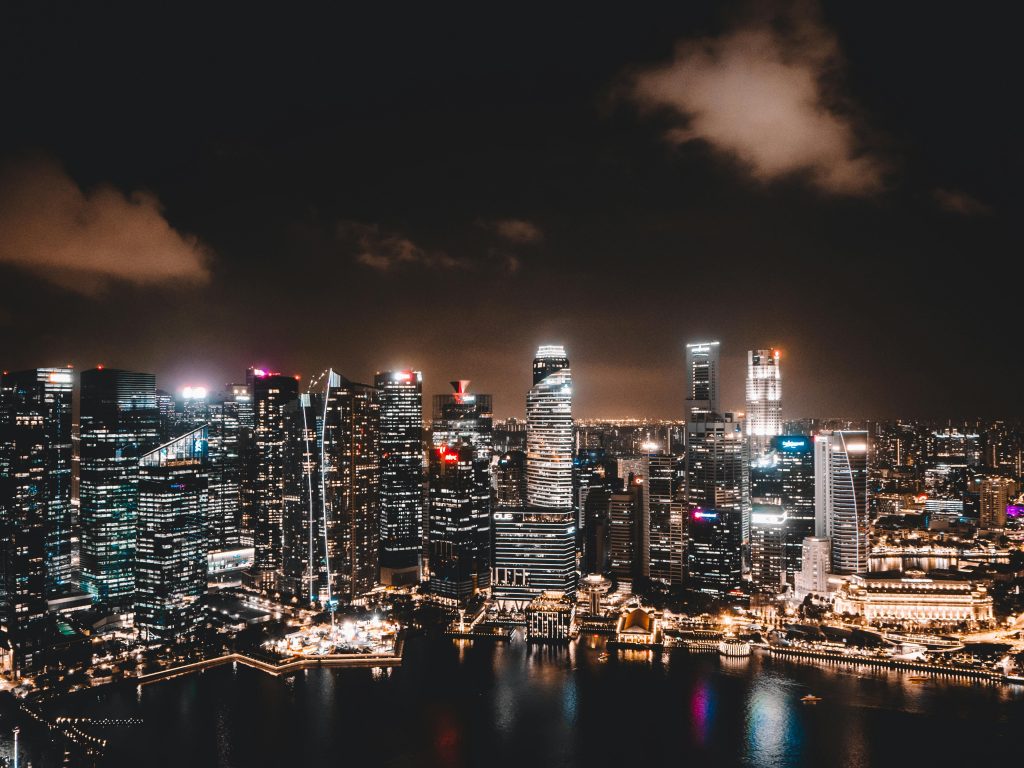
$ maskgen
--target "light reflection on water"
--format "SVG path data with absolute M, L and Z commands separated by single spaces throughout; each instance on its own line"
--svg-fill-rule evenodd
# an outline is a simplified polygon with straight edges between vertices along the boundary
M 179 766 L 230 768 L 245 766 L 372 764 L 397 768 L 486 765 L 492 768 L 547 766 L 612 767 L 663 757 L 670 764 L 777 766 L 835 765 L 853 768 L 916 764 L 1010 762 L 1024 728 L 1024 691 L 948 679 L 911 682 L 906 675 L 885 670 L 819 666 L 773 659 L 757 654 L 739 660 L 676 650 L 659 655 L 640 650 L 611 651 L 603 663 L 604 638 L 585 636 L 576 647 L 528 645 L 519 634 L 513 642 L 411 639 L 405 666 L 394 670 L 307 670 L 292 678 L 274 678 L 246 668 L 225 668 L 143 687 L 104 688 L 62 703 L 63 713 L 144 717 L 145 727 L 111 734 L 116 743 L 108 768 Z M 32 759 L 36 768 L 61 765 L 37 752 Z M 807 692 L 823 697 L 816 706 L 799 703 Z M 963 738 L 941 738 L 952 733 L 971 734 Z

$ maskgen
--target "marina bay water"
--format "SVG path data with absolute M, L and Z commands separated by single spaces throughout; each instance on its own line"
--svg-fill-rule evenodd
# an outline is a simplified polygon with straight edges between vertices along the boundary
M 530 646 L 517 636 L 511 643 L 414 638 L 408 642 L 404 667 L 392 670 L 308 670 L 287 678 L 227 666 L 142 687 L 126 685 L 82 692 L 56 705 L 63 714 L 110 718 L 142 717 L 143 725 L 93 729 L 109 736 L 112 744 L 101 766 L 128 767 L 259 768 L 263 766 L 508 766 L 638 766 L 661 755 L 672 765 L 827 766 L 919 766 L 1005 764 L 1018 758 L 1024 723 L 1024 689 L 970 681 L 922 677 L 884 670 L 818 665 L 754 656 L 734 660 L 676 650 L 657 658 L 648 652 L 614 651 L 603 661 L 604 639 L 587 635 L 568 647 Z M 60 756 L 33 740 L 21 760 L 39 768 L 60 765 Z M 816 705 L 800 702 L 807 693 L 822 698 Z

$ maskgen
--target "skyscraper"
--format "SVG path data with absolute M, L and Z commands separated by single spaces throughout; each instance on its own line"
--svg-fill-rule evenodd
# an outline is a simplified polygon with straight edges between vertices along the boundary
M 452 380 L 453 393 L 435 395 L 433 402 L 432 427 L 433 449 L 430 454 L 429 514 L 430 592 L 465 603 L 477 590 L 490 585 L 492 519 L 491 514 L 491 460 L 493 449 L 492 420 L 492 399 L 490 395 L 468 393 L 469 380 Z
M 468 442 L 457 441 L 454 445 L 443 445 L 430 451 L 429 494 L 429 541 L 430 593 L 465 605 L 473 595 L 490 584 L 491 540 L 490 489 L 488 481 L 489 462 L 479 456 L 476 448 Z
M 815 495 L 814 440 L 808 435 L 781 435 L 773 438 L 771 443 L 776 461 L 775 471 L 780 489 L 780 500 L 786 515 L 785 530 L 785 566 L 788 581 L 792 584 L 802 567 L 803 539 L 815 535 Z
M 563 346 L 541 346 L 533 363 L 534 384 L 527 396 L 527 483 L 528 505 L 549 510 L 569 510 L 573 509 L 572 494 L 572 473 L 574 448 L 572 410 L 572 376 Z
M 740 512 L 732 509 L 720 510 L 692 508 L 687 523 L 687 567 L 691 586 L 697 591 L 717 596 L 722 596 L 739 586 L 742 576 L 741 541 L 742 517 Z
M 497 509 L 522 508 L 526 503 L 526 455 L 521 451 L 511 451 L 498 456 L 494 469 L 494 481 L 496 493 L 495 501 Z
M 68 368 L 40 368 L 3 375 L 0 395 L 0 418 L 5 418 L 16 448 L 13 458 L 22 463 L 22 469 L 12 468 L 12 475 L 18 485 L 14 497 L 26 500 L 31 496 L 42 505 L 42 522 L 44 529 L 46 592 L 50 596 L 72 581 L 72 413 L 73 371 Z
M 769 449 L 771 438 L 782 433 L 781 404 L 782 395 L 781 388 L 780 353 L 777 349 L 748 350 L 747 359 L 746 399 L 745 430 L 750 444 L 752 460 L 764 454 Z
M 13 670 L 18 674 L 37 668 L 42 645 L 47 598 L 69 580 L 71 565 L 71 405 L 72 373 L 67 369 L 37 369 L 0 375 L 0 632 L 11 646 Z
M 330 369 L 315 377 L 289 416 L 290 449 L 286 456 L 287 478 L 285 500 L 288 509 L 284 539 L 283 586 L 291 592 L 324 603 L 356 601 L 378 584 L 380 540 L 379 402 L 376 387 L 352 382 Z
M 418 582 L 424 535 L 422 375 L 418 370 L 377 372 L 375 379 L 380 405 L 380 500 L 381 542 L 380 565 L 382 582 L 391 586 Z
M 247 379 L 252 391 L 254 415 L 253 442 L 247 481 L 251 490 L 251 498 L 254 505 L 252 523 L 254 531 L 255 559 L 254 567 L 257 585 L 267 588 L 274 587 L 282 566 L 282 558 L 285 493 L 285 463 L 288 435 L 286 427 L 286 408 L 298 398 L 298 382 L 292 377 L 256 368 L 250 368 Z
M 146 639 L 170 642 L 192 636 L 198 627 L 201 613 L 200 599 L 206 588 L 207 549 L 204 531 L 206 517 L 208 436 L 206 426 L 201 426 L 145 454 L 140 458 L 138 520 L 135 580 L 135 624 Z
M 786 513 L 781 505 L 754 504 L 751 516 L 751 578 L 754 584 L 765 590 L 778 591 L 785 575 Z
M 116 609 L 130 609 L 133 600 L 138 504 L 139 458 L 159 443 L 160 420 L 153 374 L 98 368 L 81 373 L 80 452 L 80 509 L 81 549 L 80 560 L 82 587 L 97 601 Z
M 684 505 L 674 500 L 673 488 L 674 468 L 674 457 L 668 454 L 660 453 L 647 456 L 648 467 L 646 480 L 649 514 L 649 569 L 651 578 L 670 585 L 678 585 L 682 583 L 685 557 L 683 549 L 683 530 L 685 514 Z
M 728 413 L 723 415 L 698 412 L 687 423 L 687 442 L 685 464 L 685 497 L 688 505 L 719 511 L 732 510 L 739 513 L 741 522 L 741 543 L 749 542 L 750 503 L 748 454 L 741 423 Z
M 844 574 L 860 573 L 868 570 L 868 551 L 867 464 L 868 436 L 866 431 L 836 431 L 830 434 L 818 434 L 815 438 L 815 497 L 816 537 L 831 539 L 831 565 L 835 573 Z
M 610 550 L 610 571 L 621 581 L 628 581 L 649 575 L 649 529 L 646 514 L 646 485 L 644 476 L 631 473 L 624 484 L 623 491 L 610 494 L 607 514 Z
M 690 343 L 686 344 L 686 401 L 688 414 L 720 413 L 719 392 L 719 341 Z
M 572 378 L 564 348 L 560 346 L 541 346 L 533 363 L 534 384 L 527 396 L 527 508 L 495 512 L 492 592 L 499 602 L 521 604 L 547 591 L 561 591 L 574 598 L 576 587 L 577 527 L 573 511 L 573 463 Z

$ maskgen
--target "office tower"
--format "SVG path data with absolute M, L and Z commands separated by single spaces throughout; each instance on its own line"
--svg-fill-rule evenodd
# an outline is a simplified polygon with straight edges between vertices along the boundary
M 133 601 L 138 502 L 139 458 L 159 443 L 160 420 L 153 374 L 98 368 L 81 373 L 80 420 L 80 562 L 82 587 L 96 601 L 118 610 L 129 610 Z
M 781 385 L 780 354 L 778 349 L 748 350 L 747 360 L 746 403 L 745 426 L 751 450 L 751 460 L 755 459 L 767 452 L 772 438 L 782 434 L 781 404 L 782 400 Z
M 291 405 L 288 421 L 291 448 L 286 454 L 287 479 L 285 499 L 287 508 L 282 585 L 292 593 L 328 605 L 356 601 L 377 585 L 379 576 L 380 498 L 379 440 L 380 408 L 376 387 L 352 382 L 330 369 L 317 376 L 296 404 Z
M 429 488 L 429 541 L 430 593 L 465 605 L 481 589 L 490 586 L 491 534 L 489 463 L 470 442 L 457 440 L 454 445 L 443 445 L 430 451 Z
M 512 451 L 502 454 L 497 458 L 494 468 L 494 480 L 496 495 L 496 509 L 523 508 L 526 503 L 526 454 L 521 451 Z
M 753 504 L 751 518 L 751 576 L 753 583 L 761 589 L 777 592 L 785 579 L 786 514 L 782 505 L 760 504 Z
M 0 410 L 14 441 L 16 466 L 10 470 L 15 483 L 14 498 L 40 505 L 44 535 L 44 553 L 47 595 L 51 596 L 72 582 L 72 412 L 73 372 L 68 368 L 41 368 L 4 374 L 0 386 Z
M 576 590 L 575 524 L 570 513 L 537 509 L 498 510 L 493 514 L 494 537 L 492 594 L 501 606 L 522 608 L 534 598 L 546 591 L 560 591 L 574 599 Z
M 248 378 L 252 391 L 254 417 L 253 444 L 248 480 L 251 491 L 255 554 L 254 569 L 256 586 L 273 589 L 282 566 L 285 480 L 285 460 L 287 447 L 286 410 L 298 397 L 298 383 L 294 378 L 260 369 L 250 369 Z
M 796 597 L 800 599 L 811 593 L 826 594 L 828 587 L 828 576 L 831 571 L 831 543 L 828 538 L 808 537 L 802 543 L 801 569 L 795 574 L 795 589 Z
M 208 492 L 206 530 L 207 548 L 212 552 L 234 549 L 241 547 L 242 489 L 246 440 L 239 417 L 236 395 L 224 395 L 222 402 L 212 403 L 208 409 Z M 243 396 L 249 403 L 249 396 L 246 392 Z
M 749 543 L 749 526 L 750 504 L 748 458 L 741 422 L 734 419 L 732 414 L 698 413 L 687 424 L 687 444 L 685 464 L 685 499 L 689 505 L 718 511 L 733 510 L 741 514 L 741 543 Z
M 668 585 L 678 585 L 682 583 L 684 567 L 683 534 L 685 507 L 674 500 L 673 485 L 675 470 L 672 455 L 659 453 L 647 456 L 648 469 L 646 479 L 649 522 L 649 577 Z
M 71 408 L 72 372 L 67 369 L 37 369 L 0 375 L 0 635 L 4 636 L 11 651 L 12 671 L 17 675 L 38 669 L 45 640 L 46 601 L 70 578 L 71 559 L 70 502 L 71 468 Z
M 721 597 L 739 586 L 742 575 L 741 542 L 742 528 L 742 515 L 737 509 L 718 510 L 693 508 L 689 513 L 686 532 L 687 546 L 687 563 L 690 585 L 694 590 Z
M 424 497 L 423 490 L 424 472 L 423 449 L 422 376 L 418 370 L 377 372 L 375 379 L 380 406 L 380 500 L 381 546 L 380 558 L 381 582 L 394 586 L 419 582 L 424 535 Z
M 772 438 L 771 444 L 776 463 L 775 470 L 779 486 L 781 503 L 786 514 L 785 553 L 785 567 L 788 582 L 794 583 L 795 574 L 801 570 L 803 546 L 804 539 L 815 534 L 815 494 L 814 443 L 811 437 L 804 435 L 783 435 Z
M 649 576 L 649 536 L 648 521 L 645 515 L 646 501 L 644 476 L 630 474 L 622 491 L 610 494 L 607 517 L 609 533 L 610 572 L 621 582 Z
M 529 506 L 551 510 L 572 510 L 572 473 L 574 448 L 572 410 L 572 378 L 564 348 L 560 346 L 540 346 L 533 366 L 534 384 L 527 396 L 527 493 Z
M 207 548 L 204 533 L 206 519 L 208 435 L 206 426 L 201 426 L 174 439 L 141 456 L 139 461 L 138 520 L 135 579 L 135 624 L 146 640 L 172 642 L 193 636 L 198 628 L 201 615 L 200 599 L 206 589 Z
M 468 391 L 469 380 L 451 381 L 453 392 L 434 396 L 432 419 L 432 450 L 430 454 L 429 509 L 429 556 L 431 593 L 465 603 L 477 590 L 490 585 L 491 545 L 491 462 L 493 450 L 492 414 L 492 396 L 485 394 L 473 394 Z M 514 496 L 517 490 L 513 483 L 505 485 L 506 494 Z M 515 467 L 505 468 L 515 475 Z
M 159 441 L 162 442 L 171 438 L 175 430 L 177 418 L 175 398 L 172 394 L 163 390 L 157 388 L 156 393 L 156 399 L 159 422 Z
M 223 406 L 225 421 L 237 422 L 237 447 L 239 458 L 239 493 L 238 530 L 239 546 L 255 548 L 256 493 L 255 413 L 253 401 L 253 386 L 249 384 L 232 384 L 225 395 Z
M 716 413 L 720 413 L 719 392 L 719 341 L 691 343 L 686 344 L 686 402 L 688 414 L 692 415 Z
M 815 440 L 815 495 L 816 537 L 831 539 L 831 565 L 835 573 L 846 574 L 868 571 L 867 450 L 867 432 L 848 430 L 816 435 Z
M 991 476 L 982 478 L 980 487 L 979 502 L 980 508 L 979 527 L 985 529 L 1001 529 L 1006 527 L 1007 513 L 1007 506 L 1013 502 L 1017 489 L 1017 485 L 1011 478 Z

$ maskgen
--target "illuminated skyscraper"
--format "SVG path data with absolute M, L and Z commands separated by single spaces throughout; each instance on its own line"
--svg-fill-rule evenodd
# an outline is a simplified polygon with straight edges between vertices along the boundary
M 456 441 L 455 445 L 443 445 L 430 451 L 429 494 L 429 537 L 430 593 L 465 604 L 478 590 L 490 586 L 491 532 L 489 461 L 480 456 L 476 448 L 468 442 Z
M 250 369 L 248 379 L 252 389 L 254 416 L 253 443 L 247 480 L 250 486 L 254 506 L 252 523 L 254 530 L 255 560 L 254 568 L 258 586 L 273 587 L 282 567 L 286 444 L 288 438 L 286 426 L 286 408 L 298 398 L 298 382 L 292 377 L 257 369 Z
M 494 467 L 496 495 L 496 507 L 500 509 L 521 508 L 526 505 L 526 455 L 521 451 L 512 451 L 503 454 L 498 458 Z
M 527 493 L 529 506 L 551 510 L 569 510 L 573 509 L 572 494 L 572 476 L 574 445 L 572 411 L 572 376 L 563 346 L 540 346 L 533 366 L 534 384 L 527 396 Z
M 490 585 L 491 545 L 491 458 L 493 450 L 492 415 L 492 399 L 490 395 L 468 393 L 468 380 L 451 381 L 453 392 L 434 396 L 432 420 L 432 440 L 434 448 L 430 453 L 429 516 L 430 589 L 432 593 L 464 602 L 479 589 Z
M 802 567 L 803 539 L 815 535 L 815 495 L 814 440 L 808 435 L 783 435 L 774 437 L 771 443 L 776 462 L 775 471 L 780 489 L 780 500 L 786 514 L 785 531 L 785 566 L 788 581 L 792 584 Z
M 80 511 L 81 545 L 80 561 L 82 586 L 95 600 L 114 608 L 128 610 L 133 602 L 138 503 L 139 458 L 159 443 L 159 417 L 154 375 L 113 369 L 93 369 L 81 373 L 80 454 Z
M 786 513 L 781 505 L 753 504 L 751 519 L 751 579 L 755 585 L 767 591 L 778 592 L 785 575 Z
M 688 413 L 692 415 L 714 413 L 720 413 L 719 388 L 719 341 L 688 343 L 686 347 L 686 403 Z
M 207 549 L 204 533 L 207 497 L 207 429 L 204 425 L 184 434 L 140 457 L 138 523 L 135 580 L 135 624 L 146 639 L 171 642 L 194 635 L 199 625 L 201 610 L 199 601 L 206 588 Z
M 768 449 L 771 438 L 782 433 L 780 352 L 776 349 L 766 350 L 749 350 L 747 357 L 746 403 L 745 428 L 750 443 L 752 460 L 764 454 Z
M 18 674 L 34 671 L 38 666 L 47 596 L 53 595 L 71 576 L 71 412 L 72 372 L 67 369 L 35 369 L 0 375 L 0 632 L 12 651 L 13 670 Z
M 683 528 L 685 520 L 685 506 L 675 501 L 673 492 L 674 458 L 668 454 L 660 453 L 647 456 L 648 466 L 646 480 L 649 514 L 649 529 L 650 577 L 666 584 L 677 585 L 682 583 L 685 557 L 683 550 Z
M 314 378 L 289 417 L 290 448 L 286 455 L 287 479 L 283 584 L 290 592 L 324 603 L 356 601 L 378 584 L 380 540 L 379 402 L 376 387 L 349 381 L 331 369 Z
M 815 438 L 815 497 L 816 537 L 831 539 L 831 566 L 836 574 L 849 574 L 868 571 L 868 529 L 867 468 L 868 434 L 864 431 L 836 431 L 830 434 L 818 434 Z
M 46 589 L 48 596 L 72 581 L 72 411 L 73 371 L 68 368 L 40 368 L 3 375 L 0 387 L 0 414 L 5 413 L 17 449 L 13 457 L 31 470 L 12 470 L 18 486 L 15 497 L 25 499 L 32 498 L 41 505 L 44 530 Z
M 732 414 L 703 413 L 697 412 L 687 423 L 687 442 L 685 464 L 685 499 L 690 506 L 719 511 L 734 510 L 741 516 L 741 542 L 745 544 L 749 541 L 750 496 L 749 483 L 748 453 L 741 422 L 735 420 Z
M 742 577 L 741 538 L 742 516 L 738 510 L 718 510 L 695 508 L 690 511 L 687 526 L 687 562 L 690 584 L 693 589 L 704 593 L 721 596 L 738 587 Z
M 380 406 L 380 489 L 381 549 L 380 557 L 381 579 L 384 584 L 398 585 L 418 582 L 424 535 L 422 374 L 417 370 L 377 372 L 375 380 Z

